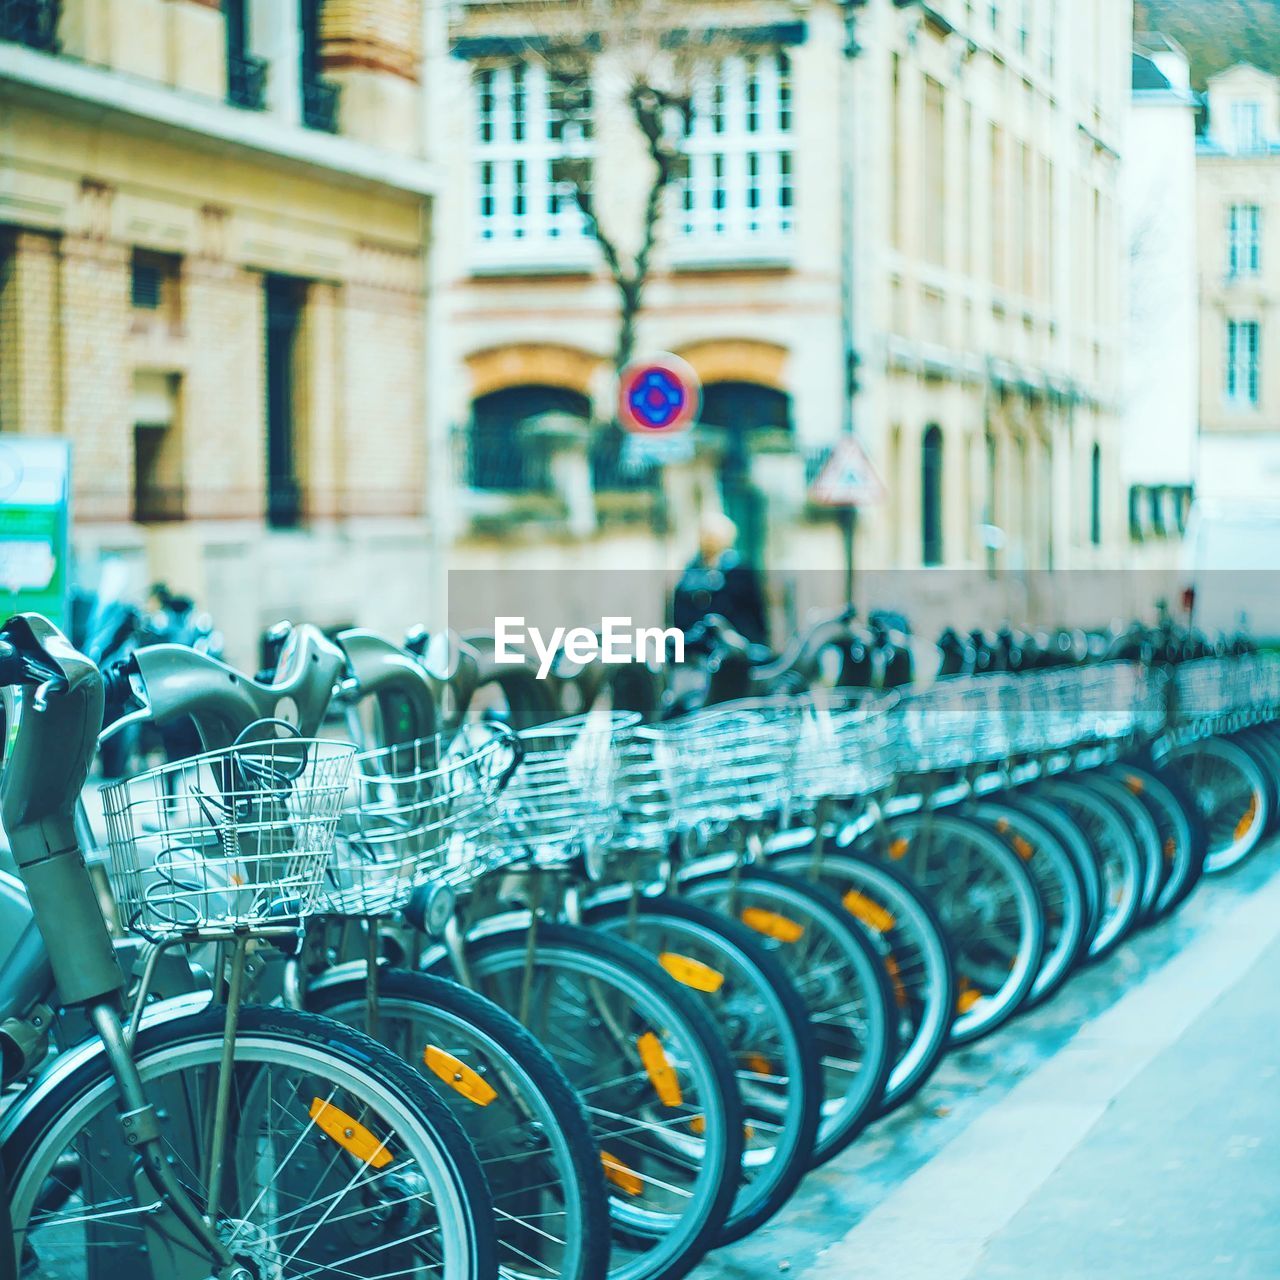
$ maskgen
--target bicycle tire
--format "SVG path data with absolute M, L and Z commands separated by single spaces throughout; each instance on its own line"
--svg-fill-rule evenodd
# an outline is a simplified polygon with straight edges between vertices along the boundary
M 487 1177 L 498 1218 L 497 1242 L 502 1275 L 527 1280 L 602 1280 L 609 1268 L 609 1212 L 599 1154 L 582 1103 L 551 1056 L 515 1018 L 485 998 L 446 978 L 390 967 L 378 973 L 378 1019 L 374 1038 L 405 1058 L 446 1101 L 471 1139 Z M 366 981 L 362 975 L 312 986 L 307 992 L 307 1008 L 369 1034 Z M 447 1053 L 428 1066 L 427 1044 Z M 531 1213 L 522 1210 L 534 1190 L 543 1192 Z M 396 1022 L 413 1024 L 417 1037 L 396 1032 Z M 564 1218 L 553 1240 L 551 1218 Z M 523 1149 L 530 1154 L 519 1161 L 513 1153 Z M 451 1077 L 449 1057 L 460 1064 Z M 562 1211 L 551 1207 L 559 1199 L 567 1206 Z M 557 1260 L 556 1245 L 566 1254 Z
M 696 990 L 707 968 L 714 973 L 713 983 L 702 982 L 702 995 L 734 1059 L 749 1135 L 743 1157 L 743 1178 L 734 1207 L 719 1237 L 720 1245 L 732 1243 L 763 1225 L 785 1205 L 809 1166 L 821 1116 L 822 1081 L 816 1043 L 805 1006 L 784 968 L 747 927 L 671 893 L 589 905 L 583 923 L 614 932 L 653 955 L 680 981 L 681 961 L 690 959 L 701 968 L 691 970 L 684 984 Z M 777 1140 L 765 1147 L 762 1135 L 777 1131 Z
M 1161 762 L 1178 775 L 1194 799 L 1208 831 L 1209 848 L 1205 863 L 1205 874 L 1221 874 L 1243 864 L 1257 848 L 1269 824 L 1268 791 L 1262 767 L 1248 751 L 1230 738 L 1208 738 L 1172 749 Z
M 307 1275 L 351 1276 L 353 1263 L 362 1262 L 371 1275 L 386 1270 L 388 1258 L 433 1232 L 412 1230 L 404 1239 L 387 1238 L 395 1222 L 423 1211 L 422 1183 L 448 1192 L 443 1274 L 462 1280 L 497 1280 L 492 1207 L 485 1179 L 468 1138 L 441 1100 L 403 1061 L 368 1037 L 329 1019 L 281 1008 L 247 1006 L 240 1010 L 236 1049 L 238 1115 L 229 1133 L 254 1147 L 223 1163 L 230 1171 L 223 1201 L 244 1211 L 226 1215 L 252 1263 L 265 1250 L 274 1275 L 315 1242 L 302 1264 Z M 55 1249 L 56 1216 L 41 1221 L 32 1240 L 30 1213 L 66 1151 L 79 1142 L 116 1171 L 130 1169 L 131 1157 L 118 1124 L 116 1087 L 105 1057 L 88 1042 L 68 1070 L 51 1069 L 49 1087 L 36 1087 L 6 1115 L 2 1133 L 15 1225 L 32 1251 Z M 133 1052 L 149 1096 L 164 1115 L 166 1145 L 189 1187 L 196 1180 L 191 1160 L 183 1160 L 176 1132 L 185 1114 L 190 1130 L 204 1129 L 204 1112 L 192 1104 L 199 1069 L 217 1074 L 221 1067 L 225 1010 L 212 1005 L 195 1014 L 159 1019 L 140 1029 Z M 307 1137 L 314 1138 L 294 1166 L 305 1175 L 316 1149 L 326 1177 L 338 1168 L 339 1192 L 318 1202 L 331 1206 L 309 1227 L 295 1225 L 302 1210 L 293 1208 L 279 1220 L 294 1223 L 284 1235 L 271 1236 L 250 1221 L 271 1189 L 271 1204 L 295 1202 L 285 1175 Z M 128 1274 L 131 1254 L 139 1254 L 138 1275 L 151 1275 L 143 1230 L 129 1237 L 117 1210 L 91 1220 L 82 1208 L 66 1225 L 97 1228 L 109 1253 L 104 1270 L 87 1264 L 86 1274 Z M 301 1126 L 301 1135 L 269 1179 L 261 1178 L 261 1134 L 248 1119 L 261 1101 L 272 1124 L 291 1117 Z M 302 1078 L 294 1096 L 275 1099 L 267 1065 L 294 1065 Z M 366 1194 L 381 1179 L 381 1193 L 396 1198 L 341 1214 L 333 1212 L 354 1189 Z M 331 1091 L 315 1093 L 304 1117 L 291 1114 L 295 1102 L 301 1108 L 308 1080 L 331 1083 Z M 97 1177 L 80 1155 L 77 1166 L 81 1197 Z M 416 1170 L 401 1169 L 396 1147 L 415 1152 Z M 301 1233 L 302 1238 L 282 1262 L 277 1242 Z M 226 1199 L 253 1191 L 261 1181 L 264 1188 L 250 1204 Z M 350 1257 L 318 1257 L 342 1247 L 356 1250 Z M 119 1204 L 115 1180 L 108 1174 L 103 1180 Z M 61 1265 L 53 1267 L 61 1280 L 74 1274 Z M 337 1122 L 337 1129 L 319 1123 L 325 1113 Z M 377 1171 L 361 1182 L 361 1166 Z M 358 1220 L 362 1208 L 369 1210 L 369 1221 Z M 255 1097 L 266 1082 L 267 1098 Z
M 1017 854 L 992 830 L 955 811 L 927 809 L 890 818 L 883 833 L 868 833 L 863 846 L 885 863 L 895 863 L 932 902 L 947 931 L 957 975 L 956 1013 L 948 1037 L 952 1047 L 970 1044 L 997 1029 L 1017 1013 L 1031 993 L 1043 957 L 1046 927 L 1043 907 L 1033 878 Z M 966 865 L 983 876 L 983 883 L 957 884 L 953 857 L 956 847 L 966 850 Z M 923 841 L 916 838 L 927 825 L 931 838 Z
M 590 984 L 593 1001 L 606 985 L 641 1015 L 634 1025 L 646 1028 L 635 1040 L 636 1046 L 649 1033 L 660 1037 L 663 1053 L 682 1087 L 664 1101 L 659 1090 L 662 1064 L 628 1072 L 616 1082 L 592 1083 L 597 1067 L 616 1072 L 616 1060 L 591 1060 L 585 1034 L 603 1025 L 604 1019 L 579 1016 L 571 1028 L 529 1027 L 563 1069 L 585 1104 L 604 1161 L 622 1195 L 610 1193 L 613 1251 L 609 1275 L 615 1280 L 679 1280 L 715 1245 L 736 1197 L 743 1145 L 742 1111 L 731 1059 L 707 1010 L 648 954 L 622 940 L 586 927 L 539 921 L 532 968 L 546 995 L 556 975 L 570 975 Z M 466 947 L 468 970 L 478 989 L 503 1007 L 520 1002 L 507 978 L 522 977 L 529 953 L 527 925 L 470 939 Z M 623 1197 L 637 1200 L 654 1181 L 641 1159 L 683 1156 L 698 1151 L 689 1202 L 684 1212 L 638 1206 Z M 634 1094 L 632 1114 L 606 1108 L 599 1097 L 605 1085 L 616 1089 L 608 1098 L 620 1106 Z M 642 1132 L 670 1144 L 669 1152 L 640 1147 L 633 1135 Z M 656 1122 L 647 1117 L 654 1096 L 671 1117 Z M 701 1112 L 688 1105 L 690 1084 Z M 615 1091 L 634 1081 L 624 1100 Z
M 1024 1008 L 1033 1009 L 1058 991 L 1074 970 L 1088 946 L 1087 924 L 1088 920 L 1084 889 L 1071 855 L 1050 828 L 1025 811 L 1003 803 L 1002 795 L 983 797 L 974 807 L 974 816 L 994 829 L 1023 860 L 1037 884 L 1046 918 L 1046 939 L 1041 963 Z
M 1055 779 L 1036 785 L 1035 796 L 1059 809 L 1081 830 L 1097 867 L 1103 888 L 1101 918 L 1089 944 L 1088 957 L 1091 961 L 1101 960 L 1122 943 L 1139 920 L 1142 886 L 1145 870 L 1136 839 L 1126 823 L 1123 815 L 1109 799 L 1077 778 Z
M 818 1041 L 824 1076 L 823 1114 L 809 1167 L 823 1165 L 850 1144 L 879 1111 L 896 1052 L 891 990 L 887 973 L 866 933 L 835 896 L 820 886 L 788 874 L 752 866 L 731 872 L 711 871 L 693 864 L 682 881 L 681 893 L 739 919 L 751 921 L 790 976 L 805 1003 Z M 831 959 L 822 965 L 810 965 L 813 946 L 825 946 Z
M 878 1114 L 884 1116 L 905 1104 L 923 1087 L 945 1056 L 955 999 L 955 978 L 949 945 L 941 922 L 927 898 L 896 868 L 858 855 L 851 849 L 825 850 L 817 860 L 803 848 L 770 856 L 769 865 L 800 878 L 813 878 L 837 895 L 845 908 L 857 917 L 879 952 L 889 978 L 897 1020 L 898 1051 L 887 1081 Z

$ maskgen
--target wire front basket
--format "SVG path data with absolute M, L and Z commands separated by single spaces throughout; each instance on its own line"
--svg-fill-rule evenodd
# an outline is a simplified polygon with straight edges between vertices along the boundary
M 498 823 L 482 838 L 471 842 L 475 875 L 515 864 L 554 865 L 607 846 L 617 819 L 615 800 L 620 761 L 640 716 L 627 712 L 592 713 L 520 730 L 521 760 L 498 803 Z
M 326 914 L 370 917 L 391 914 L 404 907 L 416 886 L 430 879 L 451 878 L 453 864 L 465 858 L 467 849 L 481 842 L 500 822 L 496 798 L 520 758 L 514 733 L 500 725 L 472 725 L 455 735 L 438 735 L 363 752 L 357 758 L 317 910 Z
M 792 802 L 804 807 L 822 799 L 865 799 L 891 786 L 895 778 L 894 723 L 889 713 L 898 701 L 897 693 L 879 694 L 858 690 L 828 690 L 806 696 L 799 704 L 801 721 L 794 759 L 791 794 Z
M 103 788 L 102 795 L 108 837 L 110 882 L 124 928 L 153 940 L 227 929 L 252 929 L 287 924 L 314 911 L 354 761 L 354 745 L 320 740 L 284 737 L 251 742 L 166 765 Z

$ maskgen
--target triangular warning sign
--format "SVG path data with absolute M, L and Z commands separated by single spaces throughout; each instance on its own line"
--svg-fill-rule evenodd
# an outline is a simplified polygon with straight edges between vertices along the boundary
M 810 488 L 809 499 L 817 505 L 835 507 L 859 507 L 877 505 L 885 500 L 885 489 L 861 443 L 854 436 L 843 436 L 839 440 L 819 475 Z

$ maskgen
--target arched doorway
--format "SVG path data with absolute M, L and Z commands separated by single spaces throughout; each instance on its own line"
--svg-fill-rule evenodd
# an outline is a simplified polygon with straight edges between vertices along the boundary
M 767 534 L 767 504 L 764 496 L 751 481 L 750 467 L 752 454 L 768 435 L 789 435 L 792 429 L 790 397 L 773 387 L 741 380 L 721 380 L 704 385 L 701 421 L 704 426 L 715 428 L 722 433 L 724 449 L 720 467 L 720 483 L 724 509 L 739 528 L 739 552 L 747 562 L 761 567 Z
M 468 436 L 466 477 L 468 486 L 475 489 L 517 492 L 539 492 L 547 490 L 551 483 L 546 453 L 530 439 L 522 424 L 547 414 L 558 414 L 590 420 L 590 402 L 585 395 L 567 388 L 536 384 L 523 384 L 489 392 L 473 399 L 470 430 Z

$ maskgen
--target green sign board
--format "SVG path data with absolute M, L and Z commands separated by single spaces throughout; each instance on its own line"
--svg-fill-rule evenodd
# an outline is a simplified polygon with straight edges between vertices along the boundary
M 70 452 L 66 441 L 34 437 L 0 436 L 0 621 L 17 612 L 39 612 L 64 629 L 69 625 L 69 523 L 68 519 Z

